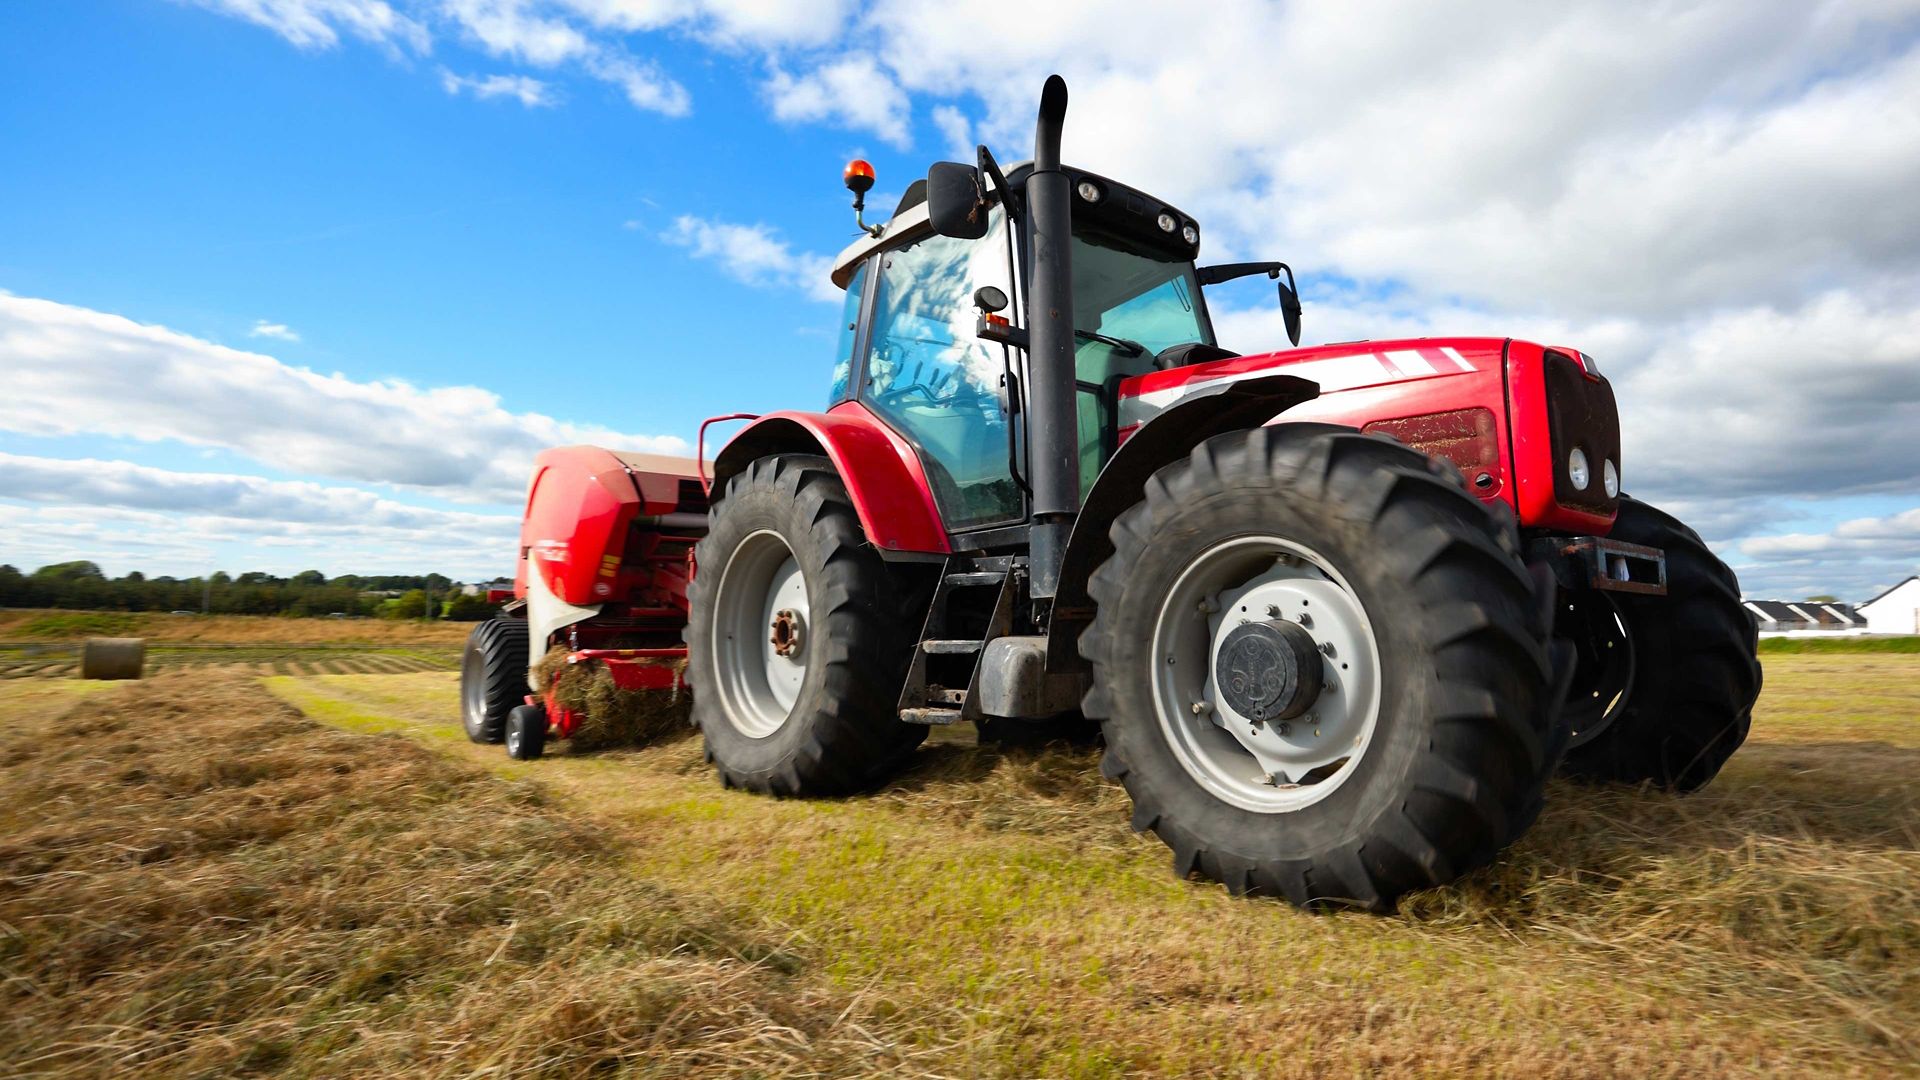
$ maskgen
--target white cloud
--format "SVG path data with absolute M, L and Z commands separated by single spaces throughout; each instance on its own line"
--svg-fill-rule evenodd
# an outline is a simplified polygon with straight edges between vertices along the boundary
M 246 475 L 176 472 L 122 460 L 58 459 L 0 453 L 0 526 L 10 537 L 6 561 L 29 567 L 78 557 L 151 574 L 199 575 L 216 566 L 287 573 L 315 566 L 326 572 L 416 572 L 429 568 L 476 580 L 511 572 L 519 519 L 511 513 L 487 514 L 414 505 L 360 489 Z
M 685 453 L 688 443 L 677 436 L 634 435 L 505 409 L 495 394 L 473 386 L 422 388 L 395 380 L 361 381 L 290 366 L 266 355 L 219 346 L 169 329 L 54 301 L 0 295 L 0 360 L 9 372 L 8 393 L 0 397 L 0 429 L 32 435 L 104 435 L 226 449 L 287 472 L 411 487 L 466 501 L 515 502 L 523 494 L 534 454 L 546 447 L 577 442 L 670 453 Z
M 714 262 L 733 279 L 752 285 L 798 288 L 814 299 L 837 301 L 844 295 L 830 281 L 831 260 L 824 256 L 795 251 L 769 227 L 761 224 L 744 225 L 681 215 L 662 239 L 688 250 L 694 257 Z
M 537 5 L 526 0 L 442 0 L 443 10 L 489 53 L 541 66 L 552 66 L 582 57 L 594 48 L 586 34 L 566 21 L 537 14 Z
M 516 99 L 525 107 L 531 108 L 552 106 L 558 103 L 557 96 L 548 83 L 523 75 L 462 76 L 445 69 L 441 69 L 442 84 L 447 93 L 457 96 L 465 93 L 482 100 L 509 97 Z
M 763 88 L 776 118 L 788 122 L 828 121 L 853 129 L 871 132 L 890 144 L 903 149 L 912 144 L 908 123 L 910 108 L 904 91 L 870 56 L 855 56 L 820 66 L 797 77 L 777 68 Z
M 464 29 L 467 35 L 490 55 L 553 70 L 573 65 L 586 74 L 617 87 L 635 108 L 673 116 L 689 113 L 692 101 L 686 89 L 650 62 L 633 57 L 616 41 L 597 37 L 562 16 L 560 12 L 528 0 L 441 0 L 445 14 Z
M 654 64 L 636 59 L 618 50 L 597 50 L 586 59 L 586 69 L 596 77 L 619 88 L 635 108 L 677 117 L 687 115 L 691 110 L 691 97 L 684 87 L 666 75 Z
M 701 38 L 720 45 L 769 47 L 824 44 L 839 34 L 853 5 L 850 0 L 617 0 L 559 0 L 597 28 L 625 32 L 658 30 L 670 27 L 686 27 Z
M 948 153 L 957 161 L 972 162 L 976 159 L 976 144 L 972 137 L 972 124 L 961 110 L 951 105 L 939 105 L 932 111 L 932 119 L 946 145 Z
M 349 525 L 359 528 L 473 530 L 518 525 L 516 516 L 439 509 L 403 502 L 357 488 L 238 474 L 188 473 L 150 467 L 123 460 L 57 459 L 0 452 L 0 496 L 25 502 L 173 512 L 290 525 Z
M 1920 508 L 1878 518 L 1859 518 L 1841 522 L 1829 531 L 1818 533 L 1792 533 L 1748 539 L 1738 544 L 1743 585 L 1754 582 L 1775 586 L 1767 594 L 1790 596 L 1830 593 L 1855 602 L 1863 601 L 1920 570 Z
M 442 572 L 467 581 L 512 574 L 518 521 L 501 517 L 456 531 L 437 526 L 412 528 L 342 522 L 326 523 L 286 522 L 243 517 L 74 505 L 37 505 L 0 501 L 0 528 L 10 536 L 5 561 L 24 569 L 72 559 L 91 559 L 115 574 L 135 569 L 151 575 L 193 576 L 213 569 L 258 570 L 285 575 L 314 567 L 328 574 Z
M 397 12 L 383 0 L 193 0 L 201 6 L 254 23 L 272 31 L 301 49 L 323 49 L 337 46 L 341 29 L 368 42 L 390 48 L 403 46 L 419 54 L 429 51 L 432 39 L 422 24 Z
M 272 322 L 263 319 L 257 320 L 249 331 L 247 336 L 259 338 L 271 338 L 296 343 L 301 340 L 300 335 L 285 324 Z

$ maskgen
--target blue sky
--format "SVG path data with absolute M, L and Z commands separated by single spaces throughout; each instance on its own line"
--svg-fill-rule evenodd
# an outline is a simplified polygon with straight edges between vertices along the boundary
M 1209 258 L 1284 257 L 1302 270 L 1308 341 L 1440 332 L 1515 334 L 1581 347 L 1605 361 L 1622 399 L 1628 488 L 1682 512 L 1737 566 L 1751 595 L 1869 594 L 1920 563 L 1920 173 L 1920 12 L 1915 6 L 1743 2 L 1307 6 L 1230 0 L 1174 17 L 1150 4 L 1063 0 L 1019 35 L 962 32 L 932 0 L 192 0 L 18 0 L 0 7 L 0 374 L 0 563 L 95 557 L 112 572 L 439 570 L 474 578 L 508 570 L 517 480 L 538 446 L 575 439 L 667 450 L 685 446 L 703 415 L 813 405 L 825 390 L 835 314 L 824 262 L 854 235 L 838 170 L 854 154 L 877 164 L 881 207 L 929 162 L 979 138 L 1021 158 L 1040 78 L 1057 69 L 1073 84 L 1068 156 L 1161 194 L 1202 218 Z M 1240 293 L 1220 304 L 1226 343 L 1245 349 L 1281 343 L 1277 317 Z

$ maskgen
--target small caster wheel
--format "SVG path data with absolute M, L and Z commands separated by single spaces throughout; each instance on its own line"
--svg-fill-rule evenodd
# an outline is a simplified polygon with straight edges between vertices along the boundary
M 508 714 L 505 727 L 505 743 L 509 757 L 516 760 L 534 760 L 543 755 L 549 722 L 542 706 L 523 704 L 512 709 Z

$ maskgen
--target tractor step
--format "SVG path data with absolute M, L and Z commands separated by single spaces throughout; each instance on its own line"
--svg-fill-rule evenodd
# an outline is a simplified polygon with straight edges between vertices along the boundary
M 958 654 L 977 653 L 983 648 L 984 642 L 979 640 L 949 639 L 928 639 L 921 642 L 922 650 L 929 654 Z
M 998 586 L 1006 579 L 1005 572 L 988 572 L 974 571 L 972 572 L 958 572 L 946 574 L 945 581 L 952 586 Z
M 962 720 L 962 710 L 950 708 L 908 708 L 900 711 L 900 718 L 903 723 L 934 726 L 952 724 Z

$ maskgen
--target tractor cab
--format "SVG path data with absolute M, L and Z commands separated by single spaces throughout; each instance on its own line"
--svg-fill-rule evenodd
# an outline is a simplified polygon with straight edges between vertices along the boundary
M 1030 386 L 1026 308 L 1033 244 L 1018 222 L 1032 165 L 1023 163 L 1003 173 L 977 200 L 974 228 L 943 229 L 928 198 L 929 181 L 915 181 L 886 223 L 872 226 L 834 262 L 833 280 L 847 292 L 828 408 L 857 400 L 910 443 L 921 460 L 945 524 L 961 546 L 994 546 L 995 530 L 1024 522 L 1030 514 L 1027 437 L 1021 422 Z M 1088 171 L 1064 167 L 1070 190 L 1074 459 L 1080 492 L 1088 490 L 1121 438 L 1117 391 L 1122 380 L 1153 371 L 1232 355 L 1218 348 L 1194 264 L 1200 229 L 1192 217 L 1158 199 Z M 872 179 L 871 166 L 856 160 L 846 173 L 859 212 Z

